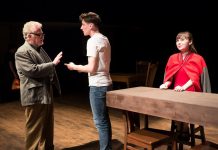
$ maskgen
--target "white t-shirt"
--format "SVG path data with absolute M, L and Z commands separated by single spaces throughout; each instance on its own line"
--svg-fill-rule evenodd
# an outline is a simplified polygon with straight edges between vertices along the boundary
M 109 71 L 110 71 L 111 52 L 111 47 L 108 38 L 100 33 L 95 33 L 93 36 L 88 39 L 87 44 L 87 56 L 90 57 L 96 57 L 97 59 L 97 65 L 98 63 L 97 71 L 94 73 L 88 73 L 89 81 L 89 86 L 108 86 L 112 84 L 112 82 Z

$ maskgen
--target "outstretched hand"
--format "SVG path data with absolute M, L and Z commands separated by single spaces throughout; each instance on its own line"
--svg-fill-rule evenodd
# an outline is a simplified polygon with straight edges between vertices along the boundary
M 63 52 L 61 51 L 55 58 L 53 61 L 54 64 L 56 65 L 60 63 L 60 59 L 62 58 Z
M 74 70 L 74 68 L 75 64 L 72 62 L 68 63 L 63 64 L 66 66 L 68 66 L 66 67 L 70 70 Z

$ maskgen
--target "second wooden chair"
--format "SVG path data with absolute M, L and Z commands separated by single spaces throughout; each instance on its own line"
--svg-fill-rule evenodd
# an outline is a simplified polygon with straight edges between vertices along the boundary
M 172 136 L 164 134 L 162 134 L 158 132 L 151 131 L 144 128 L 140 128 L 140 120 L 135 118 L 134 117 L 133 112 L 131 112 L 123 111 L 124 124 L 125 128 L 124 145 L 124 150 L 138 150 L 142 148 L 149 150 L 153 150 L 158 147 L 162 145 L 165 145 L 172 144 L 173 139 Z

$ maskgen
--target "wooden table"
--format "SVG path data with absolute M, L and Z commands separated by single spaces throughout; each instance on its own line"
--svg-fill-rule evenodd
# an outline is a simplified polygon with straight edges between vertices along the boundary
M 160 90 L 159 88 L 141 87 L 137 87 L 133 88 L 130 88 L 118 90 L 110 91 L 106 93 L 107 100 L 106 102 L 108 107 L 136 112 L 143 114 L 146 114 L 160 117 L 172 120 L 174 120 L 206 126 L 208 125 L 216 127 L 218 126 L 218 94 L 209 93 L 191 92 L 186 91 L 184 92 L 176 92 L 172 90 Z
M 130 73 L 111 73 L 110 75 L 112 79 L 113 82 L 122 82 L 126 84 L 127 88 L 131 87 L 134 83 L 136 85 L 141 81 L 143 81 L 142 79 L 144 78 L 144 85 L 145 83 L 145 72 L 144 74 Z

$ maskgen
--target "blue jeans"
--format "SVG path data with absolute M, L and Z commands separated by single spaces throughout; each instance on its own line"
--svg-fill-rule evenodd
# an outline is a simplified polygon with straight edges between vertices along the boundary
M 111 122 L 110 121 L 108 110 L 106 106 L 106 92 L 112 89 L 112 86 L 101 86 L 103 87 L 90 86 L 90 90 L 89 95 L 91 108 L 92 110 L 94 123 L 97 129 L 99 134 L 99 138 L 100 150 L 111 150 L 112 148 L 111 140 L 112 136 Z

